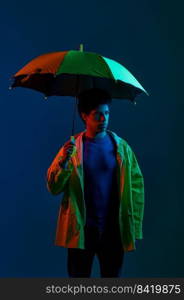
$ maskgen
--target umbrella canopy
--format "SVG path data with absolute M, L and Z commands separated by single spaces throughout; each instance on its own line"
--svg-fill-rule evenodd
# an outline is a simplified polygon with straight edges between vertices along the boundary
M 46 97 L 55 95 L 58 96 L 63 96 L 67 95 L 76 97 L 85 90 L 93 88 L 98 88 L 106 90 L 111 96 L 111 98 L 116 98 L 134 100 L 137 95 L 143 92 L 149 95 L 142 86 L 130 72 L 121 64 L 111 59 L 92 52 L 84 52 L 82 45 L 80 50 L 73 50 L 49 53 L 36 57 L 27 64 L 13 76 L 14 81 L 10 88 L 21 87 L 30 88 L 42 92 Z

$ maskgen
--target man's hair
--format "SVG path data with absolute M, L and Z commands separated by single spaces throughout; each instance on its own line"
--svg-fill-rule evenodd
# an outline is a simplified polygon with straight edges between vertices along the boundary
M 109 104 L 112 102 L 111 95 L 106 91 L 102 89 L 96 88 L 91 88 L 93 89 L 89 89 L 82 92 L 78 95 L 78 111 L 81 118 L 84 123 L 85 123 L 85 121 L 82 117 L 82 114 L 80 113 L 84 113 L 88 114 L 98 106 L 98 105 L 103 104 Z

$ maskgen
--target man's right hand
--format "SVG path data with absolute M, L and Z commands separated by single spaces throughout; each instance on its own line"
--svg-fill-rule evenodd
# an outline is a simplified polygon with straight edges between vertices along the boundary
M 71 138 L 69 143 L 67 143 L 64 147 L 63 151 L 63 155 L 62 160 L 58 163 L 62 165 L 60 166 L 63 166 L 63 163 L 65 167 L 67 163 L 75 152 L 76 151 L 76 147 L 74 138 Z

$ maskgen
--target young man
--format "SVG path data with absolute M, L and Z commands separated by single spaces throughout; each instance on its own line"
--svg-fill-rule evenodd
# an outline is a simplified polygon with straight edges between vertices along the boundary
M 144 209 L 144 184 L 143 177 L 134 153 L 126 141 L 118 136 L 113 132 L 107 129 L 109 121 L 110 104 L 111 100 L 109 95 L 105 91 L 98 89 L 92 89 L 86 91 L 79 95 L 78 111 L 85 125 L 85 131 L 75 135 L 75 142 L 71 140 L 66 143 L 59 151 L 47 172 L 47 186 L 50 192 L 54 195 L 64 192 L 64 196 L 61 205 L 58 220 L 55 244 L 61 246 L 68 248 L 67 264 L 69 277 L 90 277 L 94 255 L 98 256 L 100 267 L 101 277 L 119 277 L 123 265 L 124 253 L 136 249 L 135 244 L 136 239 L 142 239 L 142 225 Z

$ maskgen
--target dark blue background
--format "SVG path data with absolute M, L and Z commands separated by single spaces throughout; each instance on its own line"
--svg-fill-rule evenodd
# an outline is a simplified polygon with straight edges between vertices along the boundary
M 61 196 L 52 196 L 46 189 L 46 172 L 58 150 L 71 134 L 73 105 L 73 97 L 54 97 L 44 100 L 42 94 L 32 90 L 20 88 L 9 91 L 9 78 L 30 60 L 43 53 L 76 49 L 83 43 L 85 51 L 96 52 L 120 62 L 131 71 L 149 93 L 150 97 L 142 95 L 138 97 L 136 106 L 125 100 L 113 100 L 109 128 L 128 141 L 135 152 L 145 179 L 145 213 L 143 227 L 144 240 L 138 241 L 137 251 L 126 253 L 122 277 L 184 277 L 184 262 L 183 258 L 184 248 L 184 221 L 183 172 L 182 166 L 183 160 L 183 49 L 184 42 L 183 33 L 183 1 L 146 0 L 110 1 L 100 0 L 86 1 L 15 1 L 1 1 L 0 14 L 1 25 L 0 88 L 1 109 L 0 114 L 1 142 L 1 170 L 0 247 L 0 277 L 7 277 L 55 277 L 67 277 L 66 258 L 66 249 L 54 246 L 56 224 Z M 99 277 L 99 264 L 95 258 L 92 276 Z M 84 129 L 83 124 L 78 116 L 77 120 L 76 133 Z

